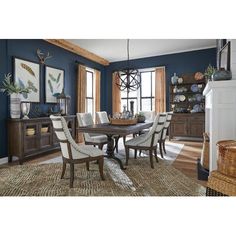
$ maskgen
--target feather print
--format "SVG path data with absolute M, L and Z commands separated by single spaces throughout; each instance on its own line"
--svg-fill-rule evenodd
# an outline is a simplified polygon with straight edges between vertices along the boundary
M 56 82 L 57 80 L 53 75 L 49 73 L 49 76 L 52 81 Z
M 31 68 L 31 67 L 23 63 L 21 63 L 21 67 L 30 73 L 31 75 L 35 77 L 35 74 Z
M 23 82 L 20 78 L 18 78 L 19 84 L 20 87 L 24 89 L 25 87 L 24 83 Z M 25 100 L 26 99 L 28 98 L 28 94 L 26 93 L 22 93 L 22 94 Z
M 34 86 L 33 82 L 32 82 L 28 80 L 28 84 L 29 90 L 30 88 L 33 92 L 37 93 L 38 89 Z
M 52 84 L 50 80 L 48 80 L 49 87 L 52 94 L 53 94 L 53 88 Z
M 59 83 L 61 75 L 61 73 L 59 73 L 57 79 L 57 81 L 55 82 Z

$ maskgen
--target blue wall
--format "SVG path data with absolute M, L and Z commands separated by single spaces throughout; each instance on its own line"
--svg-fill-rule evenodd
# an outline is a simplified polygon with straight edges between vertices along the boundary
M 80 56 L 75 54 L 53 45 L 43 40 L 0 40 L 0 83 L 4 78 L 4 74 L 10 72 L 13 74 L 13 58 L 14 56 L 30 60 L 37 62 L 39 61 L 36 52 L 38 48 L 47 53 L 49 51 L 53 57 L 46 61 L 46 65 L 54 66 L 65 70 L 65 93 L 71 96 L 71 114 L 74 114 L 76 109 L 76 103 L 75 99 L 76 91 L 77 65 L 74 61 L 77 61 L 87 66 L 101 71 L 101 80 L 104 81 L 105 71 L 105 67 L 99 64 L 86 59 Z M 0 92 L 0 135 L 0 157 L 7 156 L 7 138 L 6 121 L 9 116 L 8 101 L 8 97 Z M 41 98 L 40 110 L 43 112 L 47 112 L 49 106 L 53 104 L 44 104 L 44 66 L 41 65 L 40 82 L 41 92 L 40 96 Z
M 137 59 L 130 61 L 130 66 L 137 69 L 146 68 L 156 67 L 161 66 L 165 66 L 166 70 L 166 76 L 167 82 L 166 86 L 167 92 L 167 110 L 169 107 L 169 98 L 168 94 L 171 76 L 176 72 L 178 76 L 179 75 L 187 73 L 193 73 L 199 71 L 204 72 L 209 63 L 213 66 L 216 66 L 216 48 L 212 48 L 210 49 L 199 50 L 193 51 L 166 55 Z M 112 98 L 111 100 L 112 94 L 112 72 L 119 70 L 126 66 L 126 61 L 121 61 L 119 62 L 115 62 L 110 64 L 106 69 L 106 73 L 105 80 L 102 85 L 105 91 L 108 91 L 108 93 L 104 94 L 104 102 L 103 107 L 106 108 L 110 115 L 112 112 Z
M 53 45 L 43 40 L 2 40 L 0 42 L 0 84 L 4 77 L 4 74 L 9 72 L 13 73 L 13 58 L 14 56 L 38 62 L 36 51 L 38 48 L 45 52 L 49 52 L 54 56 L 46 61 L 46 65 L 58 67 L 65 70 L 65 93 L 71 96 L 71 114 L 75 113 L 76 109 L 76 100 L 75 102 L 76 88 L 77 66 L 75 60 L 89 67 L 97 69 L 101 71 L 101 110 L 107 110 L 111 115 L 112 107 L 111 103 L 112 99 L 112 86 L 111 80 L 112 76 L 112 72 L 121 69 L 125 65 L 126 61 L 112 63 L 106 67 Z M 211 63 L 214 67 L 216 63 L 216 48 L 208 49 L 168 55 L 132 60 L 131 65 L 135 68 L 144 68 L 160 66 L 166 66 L 167 90 L 170 82 L 170 79 L 174 72 L 178 74 L 186 73 L 190 73 L 198 71 L 204 71 L 208 64 Z M 9 104 L 8 97 L 0 93 L 0 157 L 7 156 L 7 136 L 6 121 L 9 116 Z M 40 107 L 42 112 L 46 112 L 48 108 L 52 104 L 44 104 L 44 66 L 41 66 L 40 84 L 41 88 L 41 102 Z M 167 96 L 167 104 L 169 99 Z

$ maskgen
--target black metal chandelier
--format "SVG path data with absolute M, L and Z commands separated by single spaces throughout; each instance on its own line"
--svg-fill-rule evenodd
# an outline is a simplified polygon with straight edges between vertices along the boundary
M 128 56 L 127 63 L 127 68 L 121 70 L 117 72 L 118 76 L 118 80 L 116 81 L 116 85 L 118 86 L 121 91 L 123 91 L 127 90 L 128 94 L 131 91 L 137 91 L 140 86 L 140 81 L 139 77 L 140 75 L 138 70 L 136 69 L 131 69 L 129 63 L 129 39 L 127 39 L 127 58 Z

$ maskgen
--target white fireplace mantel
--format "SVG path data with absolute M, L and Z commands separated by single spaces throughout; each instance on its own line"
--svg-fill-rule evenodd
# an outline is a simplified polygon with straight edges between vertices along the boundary
M 202 94 L 205 96 L 205 131 L 209 133 L 210 137 L 210 171 L 217 169 L 217 147 L 216 145 L 218 141 L 223 140 L 227 140 L 231 139 L 236 140 L 236 80 L 220 81 L 212 81 L 208 82 Z

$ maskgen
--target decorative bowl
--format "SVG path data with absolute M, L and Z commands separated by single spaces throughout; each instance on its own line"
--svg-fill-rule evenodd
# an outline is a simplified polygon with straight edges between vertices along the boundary
M 41 129 L 41 133 L 47 133 L 48 131 L 48 127 L 42 127 Z
M 35 129 L 31 128 L 27 128 L 26 131 L 26 135 L 29 136 L 35 135 Z

